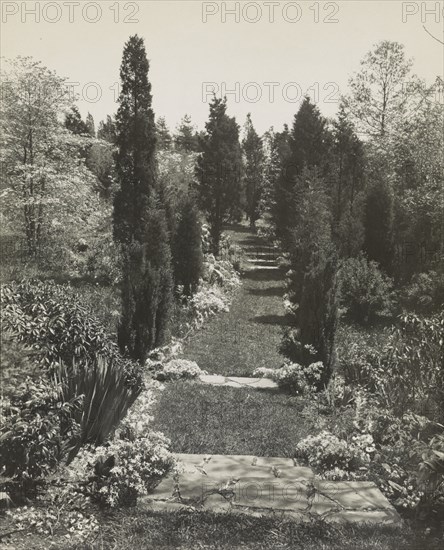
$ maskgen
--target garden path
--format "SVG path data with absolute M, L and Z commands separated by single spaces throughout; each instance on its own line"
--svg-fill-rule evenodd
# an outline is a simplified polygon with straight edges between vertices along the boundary
M 293 458 L 264 457 L 249 455 L 212 455 L 175 453 L 178 463 L 177 471 L 164 479 L 149 497 L 145 498 L 143 504 L 147 509 L 157 511 L 184 509 L 193 510 L 206 509 L 223 513 L 241 513 L 257 516 L 270 515 L 287 516 L 300 521 L 308 521 L 313 517 L 321 517 L 327 521 L 353 523 L 392 524 L 401 522 L 398 514 L 373 482 L 326 481 L 316 478 L 311 468 L 300 465 Z M 282 329 L 289 321 L 283 309 L 284 276 L 277 264 L 278 251 L 244 226 L 238 226 L 229 232 L 233 241 L 244 249 L 246 257 L 243 262 L 243 284 L 235 296 L 229 312 L 218 316 L 186 343 L 184 356 L 212 374 L 201 377 L 200 382 L 216 386 L 227 386 L 244 391 L 276 391 L 276 384 L 269 380 L 250 377 L 256 367 L 279 367 L 283 360 L 278 351 Z M 234 425 L 231 429 L 236 434 Z
M 257 367 L 278 368 L 282 363 L 283 359 L 279 352 L 283 327 L 290 322 L 283 308 L 284 274 L 277 264 L 279 251 L 263 238 L 256 235 L 247 227 L 240 224 L 227 230 L 232 242 L 242 247 L 244 254 L 242 262 L 242 287 L 236 292 L 229 312 L 219 314 L 191 336 L 186 343 L 184 351 L 184 358 L 196 361 L 198 365 L 209 373 L 227 376 L 249 377 Z

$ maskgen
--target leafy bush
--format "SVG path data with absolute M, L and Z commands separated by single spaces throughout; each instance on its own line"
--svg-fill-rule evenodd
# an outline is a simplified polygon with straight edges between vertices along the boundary
M 72 464 L 72 468 L 78 471 L 81 476 L 85 476 L 85 472 L 90 472 L 91 478 L 90 489 L 93 499 L 104 505 L 114 507 L 126 505 L 133 505 L 137 502 L 137 498 L 148 494 L 172 468 L 174 464 L 174 459 L 167 449 L 168 441 L 162 434 L 155 432 L 148 432 L 144 437 L 140 437 L 130 440 L 116 438 L 107 445 L 94 448 L 82 449 Z
M 239 276 L 230 260 L 223 260 L 217 259 L 211 254 L 205 256 L 204 263 L 203 277 L 204 281 L 210 285 L 224 287 L 224 289 L 230 292 L 236 289 L 240 284 Z
M 393 284 L 392 280 L 380 271 L 376 262 L 367 260 L 363 255 L 356 258 L 349 258 L 343 262 L 339 273 L 341 302 L 343 306 L 347 309 L 349 316 L 355 321 L 362 324 L 367 324 L 371 321 L 379 314 L 385 314 L 391 311 L 392 305 L 392 290 Z
M 42 477 L 50 473 L 68 453 L 74 440 L 79 437 L 80 428 L 75 419 L 83 401 L 80 395 L 69 400 L 62 400 L 61 387 L 42 378 L 36 381 L 27 380 L 16 388 L 16 393 L 11 395 L 9 401 L 1 411 L 0 444 L 0 462 L 2 466 L 2 474 L 9 478 L 6 484 L 6 488 L 13 500 L 34 493 L 37 485 L 42 482 Z
M 389 333 L 347 325 L 339 326 L 336 351 L 337 349 L 338 370 L 344 378 L 346 385 L 359 386 L 374 392 L 380 380 L 384 375 L 384 368 L 382 364 L 382 351 L 387 344 L 389 337 Z
M 201 288 L 192 298 L 189 302 L 194 313 L 195 324 L 199 324 L 206 319 L 211 316 L 221 312 L 228 312 L 228 300 L 219 288 Z
M 403 290 L 403 300 L 408 307 L 418 313 L 431 313 L 439 311 L 444 305 L 444 273 L 440 273 L 436 271 L 430 271 L 426 273 L 416 274 L 408 287 Z
M 200 369 L 196 362 L 183 359 L 173 359 L 164 364 L 153 362 L 147 366 L 152 370 L 154 379 L 162 382 L 183 379 L 193 379 L 199 376 L 208 373 Z
M 122 357 L 116 346 L 108 337 L 105 330 L 88 309 L 78 304 L 78 298 L 69 287 L 39 282 L 25 282 L 18 284 L 11 284 L 4 287 L 2 297 L 2 318 L 7 331 L 21 343 L 31 346 L 42 367 L 43 381 L 56 380 L 60 389 L 51 406 L 63 411 L 68 404 L 82 396 L 81 405 L 69 409 L 69 414 L 80 427 L 80 433 L 70 439 L 71 448 L 68 460 L 74 456 L 80 445 L 86 442 L 103 443 L 141 391 L 142 381 L 140 366 Z M 27 409 L 26 402 L 17 405 L 18 414 L 25 414 Z M 54 435 L 53 430 L 48 428 L 48 434 Z M 25 420 L 32 423 L 32 417 Z
M 5 285 L 2 290 L 2 318 L 5 328 L 14 333 L 19 340 L 33 346 L 40 351 L 43 362 L 49 365 L 60 360 L 69 363 L 75 358 L 82 360 L 92 360 L 98 354 L 105 356 L 111 355 L 115 350 L 104 329 L 92 315 L 90 311 L 79 303 L 79 299 L 69 286 L 57 285 L 52 282 L 30 281 Z
M 380 380 L 378 390 L 384 401 L 396 414 L 401 415 L 409 409 L 417 412 L 426 411 L 428 415 L 441 422 L 444 418 L 444 371 L 443 367 L 444 315 L 441 313 L 433 316 L 425 317 L 412 314 L 400 316 L 400 326 L 393 328 L 388 344 L 383 351 L 383 365 L 385 374 Z
M 330 470 L 336 468 L 348 470 L 355 470 L 367 462 L 366 456 L 359 447 L 344 440 L 340 439 L 328 431 L 324 430 L 319 434 L 315 436 L 309 436 L 299 442 L 296 448 L 296 455 L 306 460 L 310 466 L 323 471 Z
M 260 376 L 270 378 L 276 382 L 281 389 L 295 395 L 299 395 L 309 393 L 315 391 L 316 385 L 320 379 L 323 370 L 323 366 L 322 362 L 316 362 L 304 367 L 296 363 L 287 363 L 278 369 L 273 369 L 259 368 L 254 371 L 253 376 Z

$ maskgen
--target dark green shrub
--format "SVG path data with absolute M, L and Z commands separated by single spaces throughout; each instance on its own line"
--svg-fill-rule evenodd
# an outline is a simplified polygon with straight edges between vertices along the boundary
M 392 288 L 393 284 L 392 280 L 380 271 L 376 262 L 367 260 L 363 255 L 356 258 L 349 258 L 343 262 L 339 273 L 340 285 L 340 292 L 342 304 L 346 309 L 351 319 L 361 324 L 367 324 L 374 319 L 379 314 L 389 313 L 392 306 Z
M 53 282 L 26 281 L 19 283 L 11 283 L 2 287 L 2 321 L 4 330 L 9 330 L 14 337 L 25 344 L 31 346 L 43 364 L 50 367 L 61 362 L 70 365 L 75 361 L 79 364 L 85 363 L 94 364 L 98 356 L 111 360 L 127 372 L 128 384 L 134 386 L 141 385 L 141 372 L 137 364 L 123 358 L 120 354 L 117 346 L 109 337 L 101 323 L 96 319 L 91 310 L 80 303 L 81 297 L 67 285 L 58 285 Z
M 24 496 L 33 496 L 38 485 L 43 482 L 43 478 L 56 468 L 61 460 L 66 457 L 73 443 L 79 436 L 79 426 L 75 419 L 77 412 L 81 409 L 82 399 L 80 395 L 69 400 L 63 400 L 60 386 L 44 378 L 34 381 L 28 378 L 11 393 L 1 412 L 0 445 L 0 469 L 7 482 L 0 483 L 14 501 L 19 501 Z
M 194 198 L 190 195 L 184 199 L 180 207 L 179 218 L 174 234 L 172 250 L 173 254 L 174 278 L 176 286 L 183 286 L 183 293 L 187 296 L 194 294 L 196 290 L 203 271 L 202 232 L 199 217 L 199 212 Z
M 440 310 L 444 305 L 444 274 L 436 271 L 428 271 L 430 272 L 416 274 L 409 285 L 405 288 L 402 296 L 405 304 L 408 308 L 420 313 L 432 313 Z
M 104 329 L 88 309 L 78 303 L 78 296 L 67 286 L 38 282 L 5 285 L 2 297 L 2 318 L 4 327 L 18 342 L 31 346 L 45 380 L 57 380 L 61 391 L 58 404 L 68 403 L 83 395 L 82 406 L 71 413 L 80 426 L 80 435 L 72 442 L 75 452 L 80 444 L 87 442 L 102 443 L 124 415 L 139 394 L 143 385 L 140 365 L 121 356 L 116 345 L 109 338 Z

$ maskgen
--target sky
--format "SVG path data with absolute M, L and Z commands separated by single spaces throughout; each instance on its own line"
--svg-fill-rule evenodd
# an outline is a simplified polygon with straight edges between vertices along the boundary
M 116 112 L 120 64 L 124 45 L 129 36 L 136 33 L 144 38 L 150 66 L 149 78 L 152 84 L 153 106 L 156 117 L 163 116 L 173 130 L 186 112 L 197 127 L 202 130 L 208 117 L 210 99 L 213 91 L 219 96 L 225 94 L 228 100 L 228 111 L 242 126 L 249 111 L 258 132 L 263 133 L 272 126 L 279 131 L 284 123 L 291 124 L 303 95 L 309 94 L 325 116 L 333 116 L 337 112 L 340 95 L 347 92 L 347 80 L 359 67 L 360 60 L 380 40 L 389 40 L 404 43 L 407 56 L 414 59 L 413 71 L 430 85 L 444 70 L 444 2 L 371 1 L 366 0 L 274 2 L 206 2 L 182 0 L 128 1 L 19 2 L 2 0 L 1 56 L 6 57 L 31 56 L 67 79 L 79 96 L 78 105 L 82 116 L 91 111 L 96 122 Z

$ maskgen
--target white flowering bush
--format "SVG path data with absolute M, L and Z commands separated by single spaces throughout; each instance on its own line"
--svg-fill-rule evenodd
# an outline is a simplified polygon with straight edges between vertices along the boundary
M 215 287 L 209 288 L 202 288 L 191 298 L 190 303 L 195 315 L 195 324 L 199 325 L 211 316 L 221 312 L 229 312 L 228 302 L 229 303 L 227 298 L 219 288 Z
M 331 470 L 335 468 L 348 471 L 352 471 L 357 469 L 368 461 L 362 451 L 355 445 L 337 437 L 327 430 L 325 430 L 315 436 L 309 436 L 299 442 L 296 448 L 296 452 L 297 456 L 306 460 L 310 466 L 323 471 Z
M 174 466 L 174 459 L 168 448 L 169 442 L 162 433 L 150 432 L 144 436 L 129 440 L 116 438 L 107 445 L 91 448 L 85 448 L 80 451 L 72 466 L 78 472 L 91 472 L 91 496 L 101 504 L 112 507 L 134 505 L 139 497 L 147 495 Z
M 161 364 L 161 368 L 155 371 L 153 375 L 154 378 L 159 381 L 170 381 L 182 379 L 193 379 L 201 375 L 209 373 L 199 368 L 196 362 L 183 359 L 173 359 L 165 364 Z
M 258 376 L 272 379 L 277 383 L 280 388 L 293 394 L 298 395 L 306 394 L 315 391 L 315 385 L 320 379 L 323 368 L 322 362 L 316 362 L 304 367 L 296 363 L 287 363 L 278 369 L 259 368 L 254 371 L 253 376 Z

